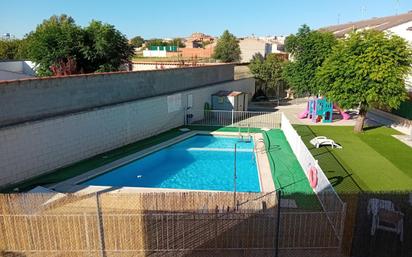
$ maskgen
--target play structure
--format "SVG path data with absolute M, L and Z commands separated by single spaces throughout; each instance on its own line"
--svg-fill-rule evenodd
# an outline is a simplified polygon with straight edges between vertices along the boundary
M 324 123 L 331 123 L 332 121 L 333 113 L 334 109 L 338 111 L 342 116 L 344 120 L 348 120 L 350 117 L 350 115 L 346 113 L 341 109 L 337 105 L 327 101 L 326 99 L 321 97 L 322 98 L 310 98 L 307 104 L 306 110 L 304 112 L 300 113 L 298 117 L 301 119 L 309 118 L 310 119 L 315 123 L 322 121 Z

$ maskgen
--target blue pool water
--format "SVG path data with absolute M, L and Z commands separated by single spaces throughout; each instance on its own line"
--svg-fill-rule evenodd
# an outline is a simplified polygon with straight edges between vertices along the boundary
M 234 146 L 237 142 L 237 179 L 236 186 L 238 192 L 259 192 L 260 188 L 259 179 L 256 164 L 255 155 L 253 151 L 253 142 L 239 142 L 238 138 L 211 136 L 209 135 L 196 135 L 185 140 L 141 158 L 96 177 L 81 183 L 85 185 L 96 185 L 122 187 L 122 186 L 137 187 L 170 188 L 181 189 L 204 190 L 234 191 L 233 177 L 234 171 Z

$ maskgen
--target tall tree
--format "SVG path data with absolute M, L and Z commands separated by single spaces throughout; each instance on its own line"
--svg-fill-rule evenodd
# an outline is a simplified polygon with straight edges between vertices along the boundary
M 381 107 L 398 108 L 401 102 L 407 98 L 407 93 L 405 87 L 405 78 L 411 69 L 412 59 L 412 51 L 407 42 L 398 36 L 374 30 L 367 30 L 360 32 L 354 32 L 350 34 L 348 38 L 340 41 L 318 71 L 317 76 L 320 86 L 321 92 L 330 100 L 336 102 L 343 108 L 354 108 L 359 107 L 359 115 L 354 130 L 358 132 L 362 131 L 367 111 L 371 107 Z
M 39 76 L 56 75 L 65 75 L 79 73 L 86 73 L 104 71 L 116 71 L 120 69 L 122 64 L 128 61 L 133 54 L 133 47 L 129 45 L 126 37 L 117 30 L 111 24 L 104 24 L 98 21 L 92 21 L 88 27 L 84 28 L 78 27 L 72 17 L 65 15 L 54 16 L 37 26 L 36 30 L 30 33 L 27 37 L 27 52 L 28 58 L 38 64 L 37 72 Z
M 126 37 L 112 25 L 93 20 L 92 20 L 88 27 L 84 28 L 84 38 L 81 50 L 82 56 L 83 57 L 80 63 L 80 67 L 86 72 L 116 71 L 120 69 L 121 65 L 127 63 L 130 59 L 134 52 L 133 50 L 133 46 L 129 45 Z
M 52 16 L 49 20 L 44 20 L 42 24 L 38 25 L 35 31 L 30 33 L 27 38 L 28 42 L 27 44 L 28 58 L 38 64 L 37 74 L 41 76 L 53 75 L 51 68 L 54 65 L 59 65 L 71 62 L 70 60 L 77 61 L 77 58 L 80 54 L 81 45 L 83 34 L 82 29 L 78 26 L 77 26 L 72 18 L 66 15 L 62 15 L 60 16 Z
M 266 88 L 270 88 L 274 89 L 279 86 L 279 85 L 283 80 L 283 68 L 286 62 L 281 59 L 275 54 L 268 54 L 265 59 L 261 54 L 256 54 L 253 58 L 249 66 L 252 73 L 255 77 L 263 82 Z
M 26 59 L 25 46 L 25 40 L 15 39 L 0 39 L 0 60 L 21 60 Z
M 213 57 L 214 58 L 223 62 L 227 63 L 232 62 L 236 62 L 240 61 L 240 56 L 241 52 L 238 41 L 234 35 L 232 34 L 227 30 L 225 30 L 222 35 L 218 40 L 216 46 L 214 50 Z
M 130 41 L 131 45 L 134 47 L 141 47 L 145 41 L 144 40 L 141 36 L 135 36 L 137 37 L 133 37 Z
M 295 35 L 291 35 L 286 38 L 285 45 L 286 51 L 290 53 L 292 57 L 292 61 L 287 64 L 284 70 L 284 77 L 293 90 L 294 91 L 299 94 L 305 94 L 309 93 L 314 95 L 318 94 L 319 88 L 315 76 L 317 68 L 320 67 L 325 59 L 331 52 L 333 47 L 336 43 L 336 40 L 332 33 L 311 30 L 307 25 L 303 25 Z

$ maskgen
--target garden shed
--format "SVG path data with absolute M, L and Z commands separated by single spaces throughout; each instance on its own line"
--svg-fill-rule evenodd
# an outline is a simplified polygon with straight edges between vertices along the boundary
M 242 111 L 246 111 L 248 107 L 248 94 L 243 92 L 235 91 L 220 91 L 212 95 L 212 109 L 215 110 L 227 110 Z

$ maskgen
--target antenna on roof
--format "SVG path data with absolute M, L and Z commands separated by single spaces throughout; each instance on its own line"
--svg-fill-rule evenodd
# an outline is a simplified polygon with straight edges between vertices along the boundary
M 399 11 L 400 5 L 400 1 L 398 0 L 396 0 L 396 4 L 395 13 L 397 16 Z
M 366 6 L 363 6 L 361 7 L 362 19 L 365 19 L 366 10 Z
M 340 22 L 341 14 L 339 13 L 338 12 L 337 19 L 337 23 L 339 26 Z
M 366 13 L 367 9 L 366 6 L 366 2 L 367 1 L 363 0 L 361 2 L 361 15 L 362 17 L 360 18 L 365 19 L 366 17 Z

